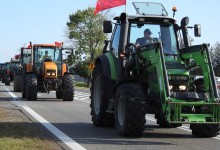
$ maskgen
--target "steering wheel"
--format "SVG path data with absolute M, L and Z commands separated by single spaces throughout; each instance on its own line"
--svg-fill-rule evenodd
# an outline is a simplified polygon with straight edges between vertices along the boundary
M 139 52 L 140 46 L 136 45 L 138 44 L 132 43 L 128 43 L 127 45 L 126 43 L 125 50 L 126 54 L 129 55 L 132 53 L 136 53 L 138 50 Z

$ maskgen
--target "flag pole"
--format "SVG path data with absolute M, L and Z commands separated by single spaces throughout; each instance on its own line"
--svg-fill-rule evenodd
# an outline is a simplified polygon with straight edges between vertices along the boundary
M 126 0 L 125 1 L 125 14 L 126 12 Z

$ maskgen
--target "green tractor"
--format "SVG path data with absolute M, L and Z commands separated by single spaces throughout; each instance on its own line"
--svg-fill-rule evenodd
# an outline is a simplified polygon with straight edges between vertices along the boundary
M 11 64 L 9 69 L 10 81 L 14 81 L 14 78 L 17 71 L 19 71 L 20 67 L 20 60 L 13 60 L 15 59 L 11 60 Z
M 9 62 L 5 62 L 7 63 L 3 63 L 1 66 L 2 68 L 1 69 L 1 73 L 2 83 L 5 83 L 5 85 L 10 85 L 10 69 L 11 63 Z
M 13 71 L 14 73 L 14 91 L 17 92 L 21 92 L 22 90 L 22 73 L 23 67 L 21 67 L 25 64 L 29 63 L 31 60 L 31 48 L 26 48 L 22 47 L 20 51 L 20 55 L 15 56 L 18 57 L 15 59 L 19 60 L 19 66 L 14 67 Z
M 213 137 L 219 134 L 220 126 L 220 106 L 219 97 L 216 86 L 215 78 L 208 48 L 209 44 L 204 44 L 191 46 L 189 41 L 188 32 L 188 28 L 194 28 L 195 37 L 201 36 L 201 27 L 197 24 L 193 27 L 188 26 L 189 18 L 185 16 L 181 21 L 181 25 L 178 25 L 174 19 L 167 16 L 166 10 L 161 3 L 145 3 L 134 2 L 133 4 L 139 16 L 129 16 L 123 12 L 119 17 L 115 17 L 116 22 L 113 32 L 112 31 L 112 21 L 104 21 L 103 26 L 104 33 L 108 33 L 113 33 L 110 41 L 105 40 L 105 45 L 103 49 L 103 54 L 98 57 L 95 62 L 95 67 L 92 73 L 91 98 L 91 112 L 93 124 L 100 127 L 107 126 L 116 126 L 119 136 L 141 136 L 145 128 L 146 119 L 145 114 L 154 114 L 159 126 L 167 128 L 175 128 L 185 124 L 189 124 L 193 135 L 197 137 Z M 107 48 L 109 44 L 109 51 Z M 202 78 L 195 78 L 198 76 Z

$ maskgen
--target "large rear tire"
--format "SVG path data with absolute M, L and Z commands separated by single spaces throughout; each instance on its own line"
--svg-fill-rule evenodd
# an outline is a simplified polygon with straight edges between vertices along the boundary
M 109 98 L 108 94 L 110 87 L 114 85 L 113 84 L 111 85 L 110 83 L 110 79 L 109 79 L 103 74 L 102 65 L 100 64 L 96 64 L 94 70 L 92 74 L 91 86 L 90 91 L 91 89 L 91 106 L 90 104 L 91 109 L 92 121 L 95 126 L 100 127 L 112 127 L 115 125 L 114 114 L 112 113 L 106 112 L 106 111 L 108 107 L 108 102 L 110 98 Z
M 220 125 L 218 124 L 192 124 L 191 123 L 190 128 L 192 131 L 192 135 L 196 137 L 214 137 L 218 135 L 220 130 Z
M 134 83 L 126 83 L 128 84 L 120 85 L 117 89 L 115 103 L 115 122 L 118 133 L 121 136 L 127 136 L 138 137 L 142 135 L 145 128 L 146 119 L 145 118 L 145 109 L 144 94 L 142 86 L 138 84 Z
M 35 74 L 27 74 L 26 77 L 26 99 L 32 101 L 36 101 L 37 99 L 37 78 Z
M 22 90 L 22 75 L 15 75 L 14 80 L 14 91 L 17 92 L 21 92 Z
M 63 82 L 64 80 L 63 87 L 63 101 L 73 101 L 74 97 L 74 86 L 75 88 L 74 79 L 74 75 L 70 74 L 66 74 L 65 73 L 64 78 Z

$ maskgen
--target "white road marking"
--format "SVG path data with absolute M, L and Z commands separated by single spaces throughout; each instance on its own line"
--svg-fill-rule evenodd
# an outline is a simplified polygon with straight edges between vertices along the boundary
M 53 125 L 45 119 L 42 117 L 29 107 L 22 103 L 20 102 L 22 101 L 15 101 L 17 105 L 17 106 L 21 107 L 26 111 L 34 118 L 39 122 L 53 134 L 61 141 L 69 147 L 70 149 L 75 150 L 87 150 L 79 144 L 68 136 L 58 129 Z M 19 98 L 8 89 L 4 86 L 3 86 L 8 92 L 11 97 L 15 100 L 19 100 Z

